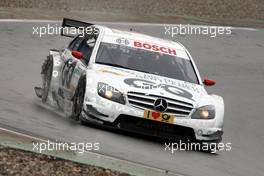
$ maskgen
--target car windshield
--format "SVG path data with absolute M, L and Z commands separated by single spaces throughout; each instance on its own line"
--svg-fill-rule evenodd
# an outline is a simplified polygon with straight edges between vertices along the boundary
M 96 59 L 96 63 L 101 64 L 114 66 L 149 73 L 167 77 L 193 83 L 198 84 L 198 80 L 190 60 L 178 57 L 171 55 L 135 48 L 128 46 L 101 42 L 98 53 Z

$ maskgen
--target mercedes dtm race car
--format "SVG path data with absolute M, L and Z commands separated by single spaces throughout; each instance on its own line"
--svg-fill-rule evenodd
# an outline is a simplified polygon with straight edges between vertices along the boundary
M 172 139 L 186 139 L 211 142 L 220 142 L 223 133 L 224 103 L 222 97 L 215 95 L 209 95 L 203 86 L 209 86 L 215 83 L 213 80 L 206 80 L 202 81 L 197 68 L 190 54 L 183 45 L 177 42 L 169 41 L 133 32 L 122 31 L 79 21 L 64 18 L 62 27 L 71 27 L 75 28 L 88 27 L 94 31 L 88 34 L 75 36 L 71 42 L 65 47 L 59 50 L 52 49 L 43 64 L 41 73 L 43 82 L 43 87 L 35 87 L 36 94 L 45 102 L 53 106 L 57 106 L 63 110 L 66 115 L 76 120 L 80 120 L 84 124 L 97 124 L 110 126 L 142 134 Z M 62 30 L 62 35 L 65 35 Z

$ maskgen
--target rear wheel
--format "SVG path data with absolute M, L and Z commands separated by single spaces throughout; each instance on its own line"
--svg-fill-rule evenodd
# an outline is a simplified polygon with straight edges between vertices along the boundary
M 83 76 L 80 80 L 76 90 L 75 94 L 73 98 L 73 102 L 72 113 L 71 118 L 77 121 L 81 118 L 80 117 L 82 111 L 84 99 L 85 94 L 86 82 L 86 78 L 84 77 Z
M 53 63 L 52 58 L 48 56 L 47 58 L 42 65 L 41 71 L 42 77 L 43 78 L 42 81 L 43 85 L 42 86 L 43 90 L 41 98 L 42 98 L 42 102 L 46 102 L 47 100 L 50 88 L 51 81 L 53 68 Z

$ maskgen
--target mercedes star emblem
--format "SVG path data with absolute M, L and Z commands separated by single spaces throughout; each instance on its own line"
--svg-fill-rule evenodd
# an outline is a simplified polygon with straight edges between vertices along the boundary
M 156 111 L 163 112 L 167 110 L 168 104 L 166 100 L 161 98 L 157 98 L 159 99 L 155 100 L 154 104 L 154 108 Z

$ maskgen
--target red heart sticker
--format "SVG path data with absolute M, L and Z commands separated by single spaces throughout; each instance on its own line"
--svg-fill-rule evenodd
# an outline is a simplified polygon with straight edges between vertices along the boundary
M 155 120 L 156 119 L 160 117 L 160 113 L 158 112 L 152 112 L 152 116 Z

